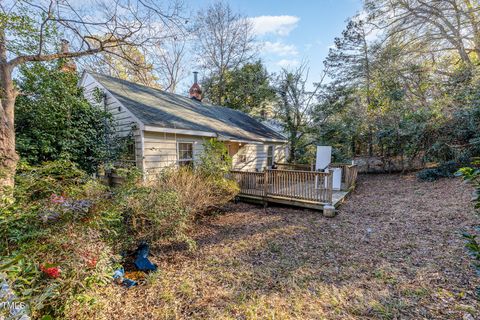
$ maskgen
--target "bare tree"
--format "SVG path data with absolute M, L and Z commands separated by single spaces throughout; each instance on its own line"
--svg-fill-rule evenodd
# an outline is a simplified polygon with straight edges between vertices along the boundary
M 405 43 L 417 42 L 421 41 L 430 43 L 435 52 L 456 51 L 463 62 L 468 65 L 472 64 L 470 53 L 474 53 L 480 60 L 480 5 L 478 0 L 366 0 L 366 7 L 375 15 L 380 27 L 388 29 L 390 36 L 401 36 Z
M 104 52 L 82 59 L 81 64 L 84 69 L 95 71 L 104 74 L 152 87 L 160 87 L 157 76 L 154 73 L 154 68 L 153 63 L 149 61 L 147 53 L 138 46 L 123 45 L 112 49 L 108 52 Z M 110 53 L 115 51 L 115 54 Z
M 176 92 L 178 83 L 186 76 L 187 68 L 186 69 L 185 59 L 187 51 L 187 41 L 184 34 L 178 33 L 173 36 L 167 38 L 156 46 L 156 49 L 152 55 L 152 59 L 154 66 L 154 71 L 157 75 L 162 88 L 165 90 L 173 93 Z
M 311 143 L 305 139 L 311 129 L 312 120 L 312 112 L 318 103 L 317 97 L 327 70 L 324 71 L 319 83 L 315 83 L 312 91 L 307 88 L 309 73 L 308 65 L 304 62 L 293 71 L 282 69 L 276 80 L 276 92 L 278 97 L 278 101 L 276 105 L 275 117 L 281 121 L 288 138 L 290 144 L 289 153 L 289 161 L 296 161 L 300 150 Z
M 251 21 L 239 14 L 233 12 L 229 5 L 221 1 L 217 1 L 205 9 L 198 12 L 194 30 L 196 41 L 194 45 L 194 51 L 198 57 L 200 63 L 208 72 L 210 78 L 217 78 L 219 83 L 219 92 L 213 99 L 215 104 L 222 104 L 222 99 L 225 88 L 224 87 L 225 80 L 224 77 L 227 70 L 236 68 L 253 58 L 255 54 L 254 36 Z
M 0 187 L 13 186 L 18 156 L 15 150 L 14 110 L 15 100 L 19 93 L 14 84 L 12 74 L 16 67 L 29 62 L 38 62 L 81 57 L 104 52 L 119 55 L 117 48 L 124 46 L 146 46 L 157 41 L 158 30 L 168 28 L 179 23 L 179 6 L 175 3 L 169 3 L 163 8 L 155 0 L 91 0 L 88 4 L 67 0 L 44 0 L 40 1 L 20 0 L 5 0 L 0 3 L 0 99 Z M 71 40 L 72 50 L 58 52 L 58 33 Z

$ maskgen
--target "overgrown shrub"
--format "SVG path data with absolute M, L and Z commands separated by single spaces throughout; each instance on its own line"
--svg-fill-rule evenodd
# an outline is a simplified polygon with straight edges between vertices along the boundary
M 17 296 L 17 300 L 25 302 L 33 319 L 46 315 L 63 318 L 64 309 L 80 303 L 79 298 L 84 293 L 109 281 L 113 268 L 112 259 L 116 250 L 113 247 L 122 228 L 122 214 L 111 207 L 110 194 L 107 188 L 91 178 L 69 161 L 59 161 L 45 164 L 41 167 L 20 166 L 17 177 L 14 198 L 4 198 L 0 206 L 0 274 L 5 274 L 11 287 Z
M 125 217 L 128 222 L 129 233 L 134 241 L 146 241 L 154 243 L 160 240 L 178 240 L 185 241 L 190 245 L 194 245 L 188 234 L 188 230 L 195 218 L 211 210 L 215 210 L 229 201 L 239 192 L 238 187 L 235 182 L 226 178 L 226 174 L 230 168 L 231 160 L 224 144 L 215 140 L 209 140 L 204 145 L 204 150 L 199 161 L 195 163 L 195 167 L 167 168 L 145 182 L 141 179 L 139 175 L 127 170 L 122 173 L 126 178 L 125 183 L 116 192 L 116 200 L 125 212 Z
M 131 192 L 121 200 L 125 209 L 126 222 L 130 233 L 135 241 L 146 241 L 153 243 L 161 239 L 180 237 L 184 234 L 184 230 L 188 224 L 189 216 L 188 212 L 180 204 L 178 195 L 173 191 L 169 191 L 159 188 L 154 185 L 139 185 L 136 189 Z
M 39 166 L 32 166 L 25 162 L 21 162 L 18 167 L 15 179 L 16 186 L 15 189 L 15 196 L 17 199 L 21 198 L 25 201 L 33 201 L 47 198 L 53 194 L 73 194 L 82 193 L 85 183 L 93 180 L 74 163 L 68 160 L 58 160 L 51 162 L 46 162 Z
M 199 161 L 196 165 L 196 170 L 203 176 L 214 177 L 218 177 L 223 178 L 229 171 L 232 165 L 232 158 L 229 156 L 227 147 L 224 143 L 215 139 L 209 139 L 203 143 L 203 152 L 201 153 Z
M 196 215 L 200 215 L 206 212 L 210 209 L 214 209 L 223 205 L 232 199 L 238 192 L 238 187 L 236 183 L 223 177 L 213 176 L 203 176 L 202 171 L 190 170 L 186 168 L 182 168 L 178 170 L 168 170 L 162 173 L 156 183 L 157 188 L 159 185 L 166 190 L 174 191 L 179 197 L 180 202 L 188 212 L 192 212 Z
M 167 169 L 148 182 L 143 181 L 140 171 L 133 169 L 120 169 L 116 171 L 125 177 L 125 183 L 112 190 L 90 176 L 71 161 L 63 160 L 45 163 L 41 166 L 33 166 L 23 163 L 19 166 L 13 197 L 0 198 L 0 282 L 3 274 L 17 296 L 17 302 L 27 302 L 27 309 L 34 319 L 47 315 L 59 319 L 79 308 L 90 308 L 94 303 L 89 293 L 97 287 L 110 282 L 113 271 L 120 259 L 115 253 L 133 249 L 141 240 L 153 244 L 160 241 L 182 241 L 191 247 L 195 245 L 188 232 L 196 217 L 221 206 L 233 198 L 239 190 L 236 183 L 225 178 L 227 156 L 223 147 L 215 142 L 211 142 L 200 162 L 193 168 Z
M 432 182 L 441 178 L 449 178 L 454 177 L 455 174 L 462 165 L 455 161 L 449 161 L 439 165 L 438 167 L 434 168 L 423 169 L 417 173 L 417 177 L 419 180 Z
M 193 170 L 189 168 L 181 168 L 177 169 L 165 169 L 154 178 L 145 183 L 139 182 L 136 187 L 129 186 L 127 192 L 119 190 L 118 193 L 125 196 L 120 200 L 123 204 L 131 233 L 135 241 L 147 241 L 151 243 L 161 240 L 177 240 L 186 241 L 188 245 L 193 245 L 187 231 L 196 217 L 221 206 L 232 199 L 238 192 L 238 187 L 235 182 L 224 178 L 202 175 L 200 170 Z
M 34 63 L 20 67 L 19 71 L 18 84 L 20 90 L 23 94 L 18 97 L 15 104 L 15 116 L 16 148 L 22 159 L 31 164 L 38 165 L 44 162 L 63 159 L 67 159 L 77 163 L 81 169 L 93 174 L 99 164 L 105 161 L 108 151 L 104 142 L 100 137 L 104 138 L 113 125 L 111 115 L 96 107 L 91 105 L 83 95 L 82 88 L 78 87 L 79 76 L 73 72 L 62 72 L 59 63 Z
M 465 167 L 460 169 L 457 174 L 459 176 L 463 176 L 465 180 L 471 182 L 475 189 L 474 196 L 472 200 L 475 204 L 475 209 L 480 216 L 480 159 L 475 159 L 472 164 L 473 167 Z M 476 225 L 472 233 L 467 232 L 463 233 L 463 236 L 466 240 L 466 248 L 473 261 L 472 264 L 476 271 L 480 277 L 480 241 L 478 240 L 480 236 L 480 225 Z M 480 287 L 476 287 L 476 291 L 477 296 L 480 300 Z

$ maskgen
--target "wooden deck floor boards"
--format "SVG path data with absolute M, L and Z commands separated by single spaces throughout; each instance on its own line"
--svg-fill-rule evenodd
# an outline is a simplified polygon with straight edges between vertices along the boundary
M 240 198 L 256 200 L 256 201 L 278 203 L 289 204 L 297 206 L 310 208 L 320 210 L 322 210 L 325 203 L 323 203 L 305 199 L 288 197 L 281 196 L 267 195 L 266 198 L 263 194 L 263 190 L 255 189 L 244 189 L 239 195 Z M 344 202 L 350 191 L 340 190 L 334 190 L 332 194 L 332 205 L 337 208 L 339 206 Z

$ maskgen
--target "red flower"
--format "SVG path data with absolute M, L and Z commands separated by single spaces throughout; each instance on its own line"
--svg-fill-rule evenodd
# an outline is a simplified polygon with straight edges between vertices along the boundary
M 61 273 L 61 269 L 58 267 L 49 267 L 47 268 L 42 265 L 40 265 L 40 270 L 49 277 L 52 278 L 56 278 L 60 277 Z
M 90 258 L 89 260 L 88 258 L 86 262 L 88 267 L 92 268 L 96 267 L 97 263 L 97 259 L 95 258 Z

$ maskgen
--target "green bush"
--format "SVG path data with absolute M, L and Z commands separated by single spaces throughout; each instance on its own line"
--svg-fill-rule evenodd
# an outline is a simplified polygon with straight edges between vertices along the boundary
M 435 168 L 423 169 L 417 173 L 417 178 L 422 181 L 428 181 L 432 182 L 441 178 L 452 178 L 461 166 L 462 165 L 454 161 L 449 161 L 442 164 Z
M 49 197 L 52 194 L 58 194 L 67 193 L 69 194 L 81 192 L 84 184 L 91 179 L 85 172 L 78 168 L 77 164 L 68 160 L 57 160 L 59 161 L 46 162 L 39 166 L 31 166 L 25 162 L 21 162 L 17 169 L 15 180 L 16 185 L 15 192 L 16 199 L 21 198 L 26 201 L 34 201 Z
M 44 162 L 65 159 L 71 160 L 83 170 L 93 174 L 100 163 L 104 162 L 109 155 L 109 151 L 103 138 L 107 136 L 113 127 L 113 118 L 101 108 L 91 105 L 83 95 L 82 88 L 78 87 L 79 76 L 75 73 L 62 71 L 57 63 L 34 63 L 20 67 L 18 82 L 19 89 L 23 94 L 18 97 L 15 104 L 15 116 L 16 148 L 22 159 L 33 165 L 39 165 Z
M 39 318 L 45 315 L 62 318 L 64 310 L 72 304 L 76 304 L 80 294 L 108 282 L 113 269 L 112 259 L 122 226 L 122 213 L 112 207 L 108 189 L 77 168 L 72 162 L 66 161 L 48 162 L 40 167 L 20 166 L 13 199 L 4 198 L 0 206 L 0 274 L 5 274 L 19 301 L 25 302 L 32 317 Z
M 200 156 L 200 161 L 196 164 L 195 168 L 201 175 L 209 177 L 224 177 L 229 171 L 232 165 L 232 158 L 228 155 L 228 150 L 224 143 L 215 139 L 210 139 L 203 143 L 203 151 Z
M 475 204 L 475 208 L 480 215 L 480 159 L 478 159 L 473 161 L 472 166 L 474 167 L 465 167 L 460 169 L 457 173 L 458 176 L 462 176 L 465 180 L 470 182 L 475 189 L 474 196 L 472 200 Z M 467 232 L 463 233 L 463 237 L 465 238 L 466 242 L 466 248 L 469 254 L 473 261 L 472 264 L 476 271 L 480 277 L 480 241 L 478 240 L 480 236 L 480 225 L 476 225 L 472 233 Z M 477 297 L 480 298 L 480 285 L 476 290 Z

